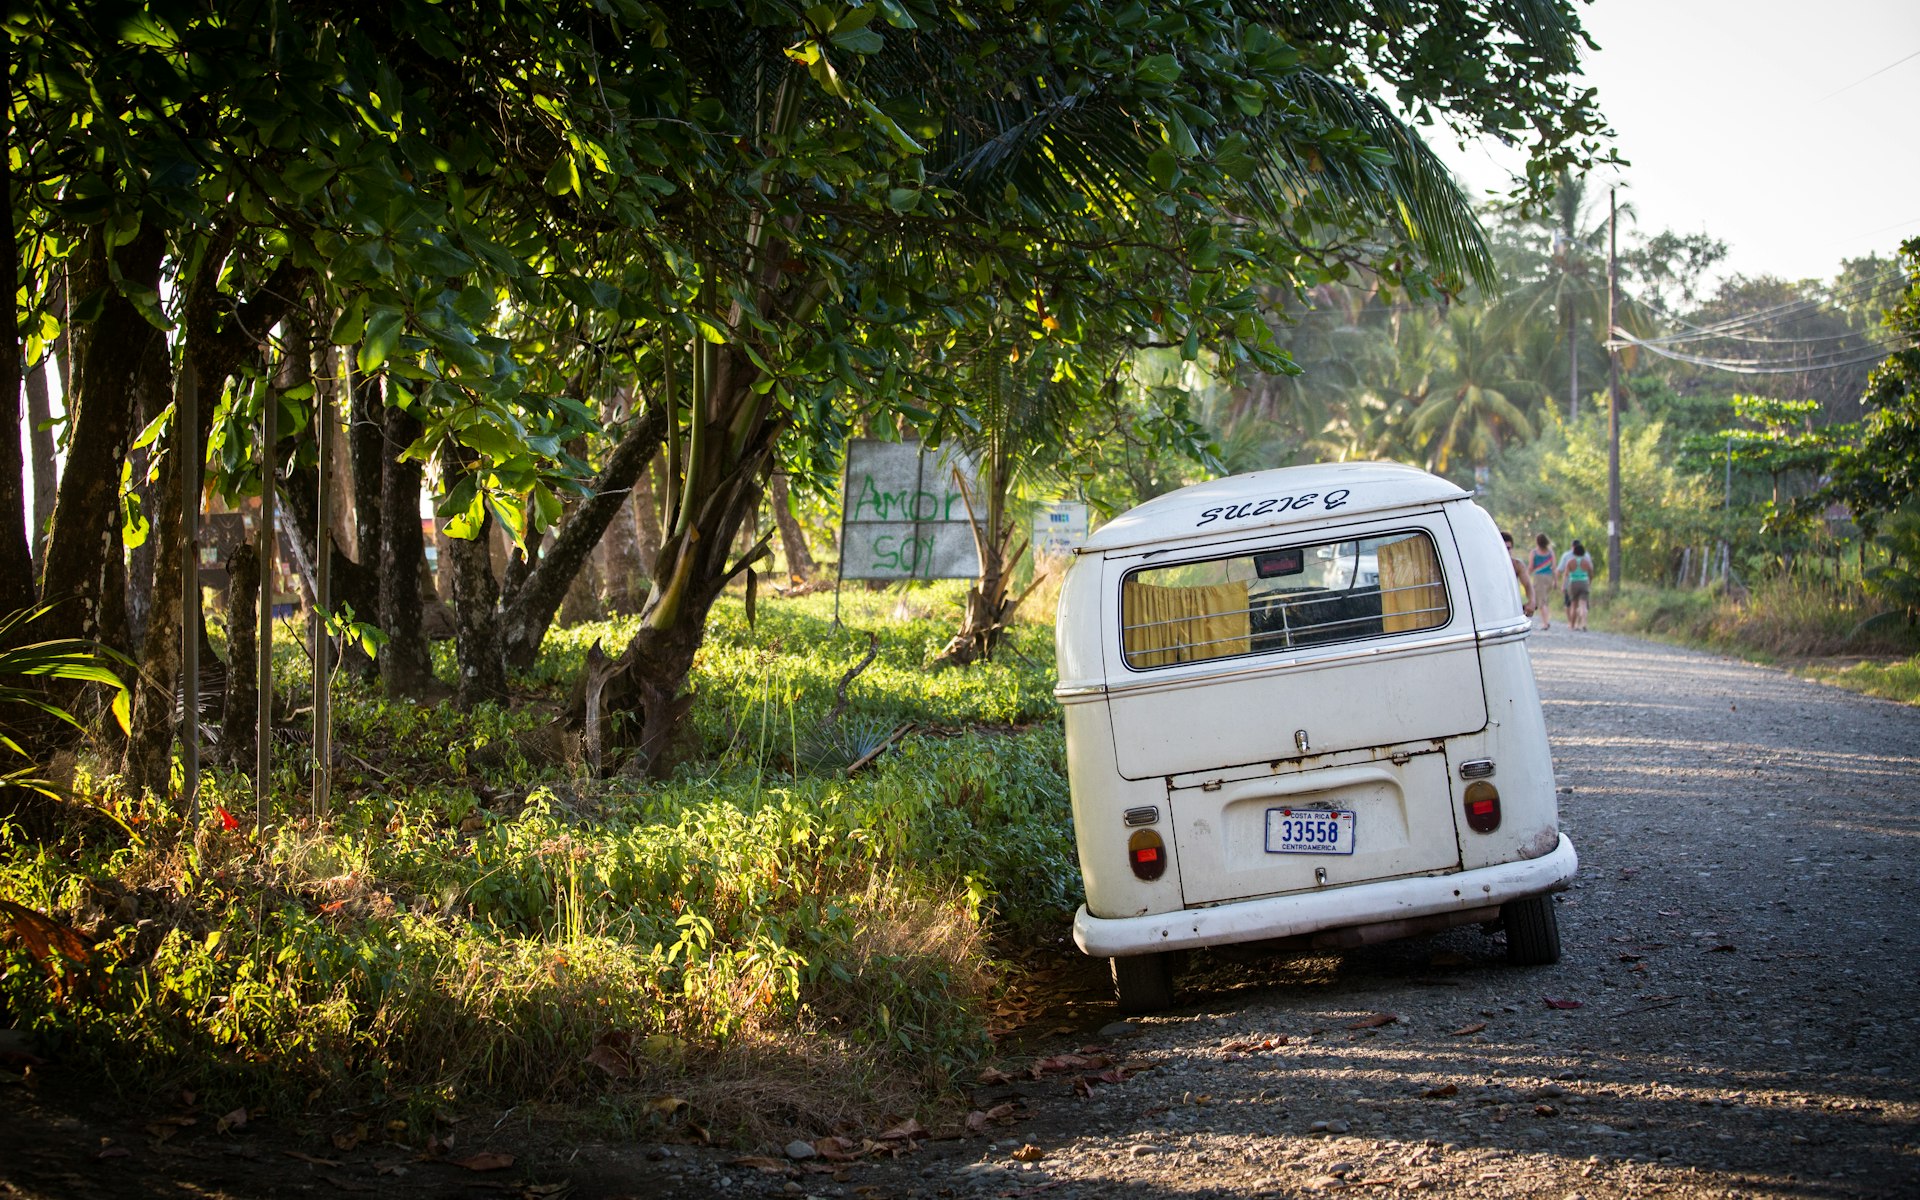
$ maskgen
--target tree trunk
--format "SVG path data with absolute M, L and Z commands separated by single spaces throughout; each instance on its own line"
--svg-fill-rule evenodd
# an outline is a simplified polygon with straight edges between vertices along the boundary
M 647 574 L 642 564 L 635 517 L 639 499 L 637 486 L 628 496 L 612 519 L 599 547 L 599 571 L 602 584 L 599 600 L 604 611 L 627 614 L 639 611 L 648 589 Z M 644 469 L 635 480 L 644 479 L 647 473 Z
M 366 565 L 379 561 L 382 542 L 382 508 L 386 464 L 392 456 L 387 450 L 382 376 L 355 376 L 351 390 L 347 444 L 350 463 L 354 534 L 352 553 L 356 561 Z
M 121 768 L 134 797 L 147 793 L 164 800 L 169 786 L 172 745 L 175 731 L 175 691 L 181 668 L 181 637 L 183 629 L 181 556 L 187 539 L 185 511 L 199 495 L 185 496 L 189 472 L 182 456 L 183 429 L 176 418 L 159 453 L 148 537 L 150 572 L 145 581 L 149 598 L 147 616 L 140 640 L 139 669 L 132 700 L 131 727 Z M 152 371 L 171 366 L 168 356 L 149 356 L 143 387 L 152 395 L 172 381 L 151 376 Z M 202 391 L 198 408 L 210 417 L 214 405 Z M 205 447 L 196 429 L 192 434 L 196 450 Z
M 402 460 L 399 455 L 421 435 L 421 424 L 411 412 L 392 405 L 385 410 L 384 428 L 380 431 L 382 492 L 378 501 L 385 514 L 379 539 L 379 608 L 382 627 L 389 639 L 380 654 L 380 671 L 389 695 L 424 698 L 435 685 L 428 639 L 424 633 L 421 578 L 425 565 L 424 537 L 419 516 L 423 466 L 418 460 Z
M 817 568 L 797 517 L 792 513 L 790 492 L 785 476 L 776 473 L 771 480 L 770 499 L 774 517 L 779 530 L 790 584 L 810 581 Z
M 659 455 L 655 460 L 639 473 L 635 480 L 632 503 L 637 549 L 641 568 L 650 581 L 654 579 L 656 566 L 663 536 L 660 513 L 659 490 L 655 481 L 664 466 Z
M 284 508 L 292 517 L 296 535 L 307 560 L 317 568 L 322 547 L 330 556 L 330 581 L 331 603 L 336 610 L 343 604 L 350 605 L 361 621 L 378 612 L 379 596 L 377 573 L 372 566 L 364 566 L 346 555 L 340 547 L 331 522 L 327 523 L 323 542 L 318 511 L 318 476 L 314 467 L 310 465 L 289 468 L 282 483 Z M 317 429 L 309 427 L 309 435 L 317 434 Z
M 22 348 L 16 298 L 23 284 L 14 220 L 14 196 L 10 152 L 0 163 L 0 191 L 4 192 L 8 207 L 5 219 L 5 302 L 0 305 L 0 614 L 31 608 L 34 600 L 34 555 L 27 534 L 27 513 L 23 474 L 24 464 L 21 441 Z M 9 93 L 13 87 L 9 70 Z
M 124 578 L 109 581 L 109 564 L 117 576 L 122 566 L 115 556 L 120 523 L 119 482 L 132 428 L 134 382 L 150 345 L 163 336 L 109 283 L 100 235 L 90 238 L 91 254 L 72 283 L 75 294 L 83 300 L 96 290 L 107 289 L 99 316 L 75 333 L 74 392 L 66 399 L 70 420 L 67 464 L 58 488 L 42 578 L 41 601 L 55 605 L 42 636 L 100 639 L 116 624 L 124 630 L 124 616 L 103 620 L 103 608 L 124 608 Z M 157 290 L 164 239 L 157 229 L 146 227 L 113 253 L 122 277 Z
M 456 633 L 456 659 L 458 668 L 457 701 L 462 708 L 471 708 L 482 702 L 504 700 L 508 694 L 498 632 L 497 591 L 490 546 L 492 539 L 492 514 L 483 510 L 482 524 L 471 539 L 452 539 L 451 553 Z
M 26 381 L 30 461 L 33 483 L 30 552 L 36 576 L 44 561 L 46 531 L 51 519 L 56 491 L 57 465 L 53 433 L 49 426 L 51 419 L 51 401 L 48 380 L 47 362 L 44 358 L 29 374 Z
M 602 581 L 596 548 L 583 559 L 570 584 L 557 611 L 557 620 L 563 625 L 571 626 L 595 619 L 602 613 L 600 600 Z
M 226 564 L 228 579 L 228 667 L 222 715 L 221 749 L 226 762 L 237 770 L 251 770 L 256 761 L 256 739 L 257 692 L 255 677 L 257 649 L 258 592 L 261 585 L 260 559 L 253 546 L 244 542 L 231 553 Z
M 653 588 L 637 631 L 616 661 L 602 698 L 605 712 L 627 712 L 636 717 L 637 747 L 652 777 L 663 777 L 670 768 L 673 734 L 693 699 L 681 692 L 703 639 L 708 612 L 727 584 L 765 553 L 771 531 L 737 560 L 727 558 L 734 539 L 760 505 L 772 460 L 772 445 L 784 426 L 782 419 L 750 394 L 756 370 L 721 347 L 695 347 L 707 360 L 696 373 L 692 424 L 684 447 L 669 447 L 669 476 L 683 479 L 656 564 Z M 736 444 L 716 434 L 734 423 L 747 432 Z
M 435 566 L 434 571 L 435 592 L 439 602 L 451 605 L 453 598 L 453 584 L 452 547 L 453 541 L 445 531 L 446 519 L 436 517 L 434 523 Z
M 124 612 L 127 629 L 126 645 L 135 652 L 142 648 L 153 602 L 154 575 L 158 525 L 168 501 L 152 474 L 162 447 L 153 445 L 128 450 L 128 472 L 132 494 L 148 527 L 143 541 L 126 551 L 126 579 Z M 169 350 L 163 339 L 152 345 L 142 362 L 136 391 L 135 424 L 142 429 L 174 402 L 171 394 L 172 364 Z
M 656 455 L 665 436 L 668 419 L 664 405 L 651 404 L 629 425 L 580 504 L 518 588 L 507 597 L 502 616 L 502 634 L 507 664 L 521 670 L 530 667 L 571 583 L 624 504 L 646 464 Z

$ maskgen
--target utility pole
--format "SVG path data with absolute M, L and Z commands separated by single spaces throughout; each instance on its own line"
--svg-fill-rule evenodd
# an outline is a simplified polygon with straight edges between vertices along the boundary
M 1618 367 L 1618 332 L 1615 327 L 1617 300 L 1617 189 L 1609 188 L 1609 244 L 1607 324 L 1610 385 L 1609 404 L 1608 515 L 1608 594 L 1616 595 L 1620 587 L 1621 569 L 1620 421 L 1620 391 Z

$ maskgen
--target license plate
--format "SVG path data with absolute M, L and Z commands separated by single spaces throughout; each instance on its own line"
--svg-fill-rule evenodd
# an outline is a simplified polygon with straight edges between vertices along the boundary
M 1294 853 L 1352 855 L 1355 851 L 1355 813 L 1350 810 L 1274 808 L 1267 810 L 1265 848 L 1268 853 Z

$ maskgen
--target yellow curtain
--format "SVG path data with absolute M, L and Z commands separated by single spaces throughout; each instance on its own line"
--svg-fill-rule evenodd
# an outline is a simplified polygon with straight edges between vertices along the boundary
M 1447 618 L 1445 594 L 1433 549 L 1428 537 L 1417 535 L 1400 541 L 1378 545 L 1377 553 L 1383 610 L 1383 630 L 1388 633 L 1430 628 L 1444 624 Z
M 1169 587 L 1129 582 L 1123 586 L 1123 642 L 1129 664 L 1137 668 L 1203 660 L 1247 653 L 1250 645 L 1248 584 L 1241 582 L 1185 587 Z

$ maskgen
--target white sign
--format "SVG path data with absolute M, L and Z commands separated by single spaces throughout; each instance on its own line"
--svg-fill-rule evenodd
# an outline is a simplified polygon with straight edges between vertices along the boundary
M 1057 501 L 1042 505 L 1033 516 L 1031 541 L 1035 555 L 1049 555 L 1069 553 L 1086 542 L 1090 529 L 1089 509 L 1085 503 L 1077 501 Z
M 980 568 L 966 501 L 956 471 L 971 494 L 978 496 L 976 468 L 969 456 L 957 449 L 927 450 L 922 443 L 860 439 L 849 442 L 842 525 L 842 577 L 847 579 L 976 578 Z

